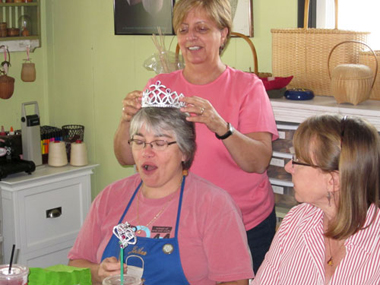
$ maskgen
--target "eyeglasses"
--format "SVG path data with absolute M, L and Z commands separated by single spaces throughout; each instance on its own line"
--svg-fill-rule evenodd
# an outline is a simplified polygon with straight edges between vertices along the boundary
M 136 139 L 130 139 L 128 142 L 129 145 L 131 145 L 132 149 L 136 150 L 140 150 L 145 148 L 148 144 L 150 145 L 152 149 L 159 151 L 163 151 L 164 150 L 170 145 L 177 143 L 176 141 L 170 142 L 168 142 L 164 140 L 155 140 L 151 142 L 147 142 L 142 140 Z
M 320 168 L 319 166 L 311 164 L 303 163 L 304 162 L 299 162 L 295 154 L 293 154 L 292 157 L 292 168 L 294 168 L 294 165 L 298 165 L 311 167 L 316 168 Z

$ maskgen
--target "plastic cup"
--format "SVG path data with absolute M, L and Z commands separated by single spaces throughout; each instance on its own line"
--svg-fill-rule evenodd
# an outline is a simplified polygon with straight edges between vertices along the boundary
M 121 282 L 120 275 L 113 275 L 115 276 L 110 276 L 104 279 L 102 283 L 102 285 L 139 285 L 143 284 L 141 278 L 131 275 L 124 275 L 124 279 L 122 284 Z
M 9 274 L 9 264 L 7 265 L 0 265 L 0 285 L 26 285 L 28 284 L 28 280 L 29 268 L 24 266 L 18 265 L 16 264 L 12 265 L 11 271 Z

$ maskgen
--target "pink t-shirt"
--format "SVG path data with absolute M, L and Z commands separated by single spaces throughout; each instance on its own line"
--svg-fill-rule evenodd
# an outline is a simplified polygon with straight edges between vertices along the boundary
M 253 278 L 252 263 L 244 227 L 238 207 L 227 193 L 199 176 L 189 173 L 186 180 L 183 198 L 178 237 L 181 262 L 187 280 L 192 284 L 206 285 L 218 282 Z M 85 259 L 95 263 L 100 263 L 103 252 L 108 243 L 111 236 L 113 227 L 118 224 L 119 220 L 136 188 L 141 181 L 140 176 L 137 174 L 115 182 L 104 189 L 95 199 L 75 243 L 68 256 L 69 259 Z M 170 199 L 168 206 L 158 219 L 148 226 L 149 230 L 141 232 L 141 236 L 169 238 L 174 237 L 179 197 L 179 191 L 176 192 L 174 198 L 170 196 L 160 199 L 146 199 L 139 191 L 127 213 L 123 222 L 127 221 L 134 226 L 147 225 Z M 137 199 L 139 199 L 139 208 L 137 216 Z
M 229 122 L 239 131 L 244 134 L 254 132 L 267 132 L 272 134 L 272 140 L 278 139 L 278 134 L 271 104 L 262 82 L 256 75 L 244 72 L 229 67 L 214 81 L 205 85 L 198 85 L 190 84 L 183 76 L 181 70 L 167 74 L 160 74 L 150 80 L 145 88 L 159 81 L 168 88 L 186 96 L 197 96 L 208 100 L 225 121 Z M 230 193 L 233 198 L 241 209 L 246 230 L 252 229 L 264 220 L 272 212 L 274 205 L 274 195 L 267 174 L 248 173 L 242 170 L 233 160 L 222 141 L 218 140 L 212 132 L 203 124 L 197 123 L 196 128 L 196 134 L 197 150 L 191 171 L 206 179 Z

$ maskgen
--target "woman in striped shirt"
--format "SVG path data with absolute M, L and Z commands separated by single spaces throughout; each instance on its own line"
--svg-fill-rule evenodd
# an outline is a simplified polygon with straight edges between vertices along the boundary
M 291 209 L 284 219 L 260 268 L 252 284 L 322 284 L 353 285 L 380 284 L 380 222 L 379 199 L 380 145 L 378 131 L 365 120 L 352 117 L 341 117 L 337 115 L 319 115 L 308 119 L 300 125 L 294 136 L 293 143 L 295 150 L 295 156 L 284 168 L 292 175 L 295 197 L 301 204 Z

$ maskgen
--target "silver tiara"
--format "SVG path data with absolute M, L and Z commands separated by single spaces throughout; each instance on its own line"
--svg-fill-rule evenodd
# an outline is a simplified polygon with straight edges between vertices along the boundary
M 149 86 L 149 89 L 147 89 L 143 92 L 142 103 L 142 107 L 167 107 L 180 108 L 185 106 L 185 102 L 180 102 L 179 99 L 185 96 L 182 93 L 178 95 L 177 92 L 171 92 L 171 89 L 167 88 L 158 81 L 156 83 Z

